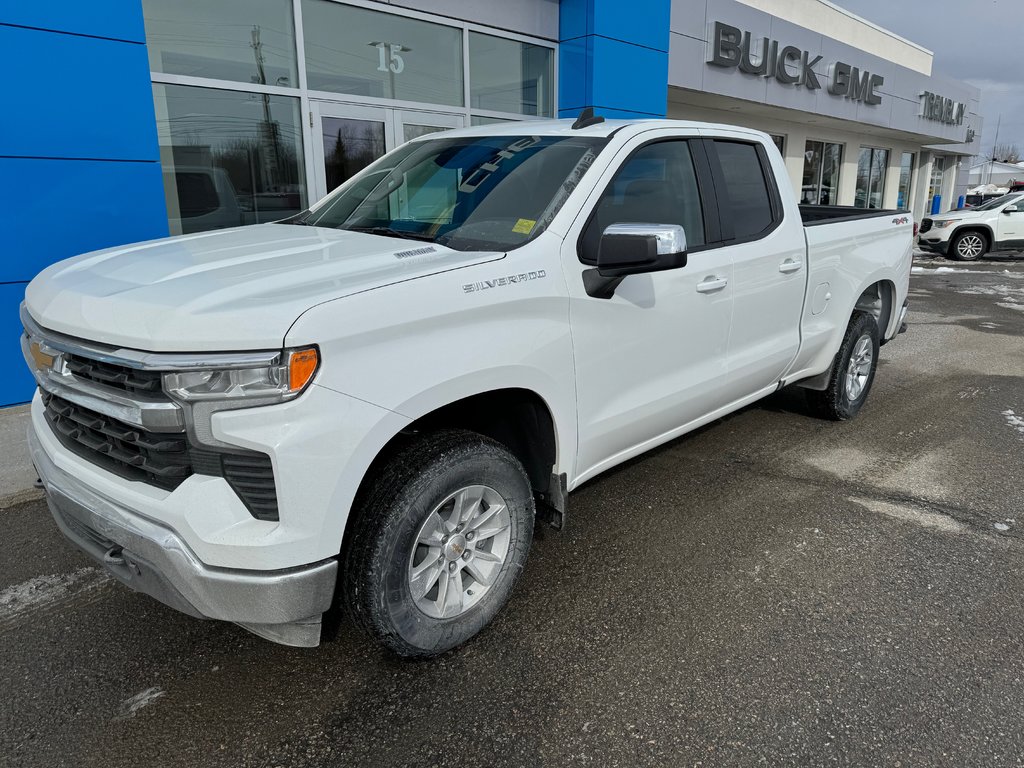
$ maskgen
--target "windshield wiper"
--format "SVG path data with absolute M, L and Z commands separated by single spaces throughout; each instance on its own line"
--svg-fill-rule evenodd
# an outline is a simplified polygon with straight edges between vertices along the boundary
M 367 226 L 365 227 L 346 227 L 347 231 L 352 231 L 378 235 L 392 237 L 431 242 L 435 242 L 434 236 L 425 233 L 394 229 L 395 228 L 384 226 Z

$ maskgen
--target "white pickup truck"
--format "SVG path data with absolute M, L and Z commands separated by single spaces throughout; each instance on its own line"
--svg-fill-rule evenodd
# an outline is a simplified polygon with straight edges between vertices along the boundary
M 153 241 L 79 256 L 47 268 L 26 288 L 24 354 L 40 386 L 31 408 L 30 449 L 60 530 L 123 582 L 193 616 L 231 621 L 273 641 L 303 647 L 320 643 L 323 616 L 344 609 L 374 637 L 403 656 L 428 656 L 449 650 L 479 632 L 505 603 L 530 550 L 535 520 L 561 527 L 569 492 L 609 468 L 795 383 L 828 418 L 845 419 L 857 414 L 870 390 L 881 346 L 904 328 L 914 225 L 906 212 L 799 207 L 774 142 L 764 133 L 727 126 L 662 120 L 606 121 L 583 115 L 579 120 L 492 125 L 426 136 L 395 149 L 316 205 L 290 220 Z
M 956 260 L 967 261 L 977 260 L 990 251 L 1015 251 L 1024 250 L 1024 193 L 1011 193 L 974 208 L 962 209 L 923 219 L 920 229 L 919 243 L 923 247 Z

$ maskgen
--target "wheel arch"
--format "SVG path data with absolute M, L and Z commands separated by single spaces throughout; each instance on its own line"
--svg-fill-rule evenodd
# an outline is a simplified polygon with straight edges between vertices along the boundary
M 995 235 L 990 225 L 982 223 L 966 223 L 955 228 L 949 237 L 947 249 L 947 254 L 952 252 L 955 241 L 961 234 L 974 231 L 985 237 L 987 244 L 986 252 L 993 250 L 995 239 Z
M 441 403 L 421 413 L 384 443 L 363 474 L 354 498 L 353 509 L 359 504 L 374 476 L 398 450 L 417 434 L 444 429 L 465 429 L 488 437 L 505 446 L 522 463 L 538 501 L 558 513 L 558 523 L 565 504 L 565 471 L 559 462 L 562 445 L 554 411 L 545 398 L 531 388 L 506 387 L 469 394 L 448 402 Z M 342 542 L 348 538 L 350 524 L 354 516 L 350 512 Z
M 858 297 L 850 314 L 856 311 L 863 311 L 872 315 L 875 319 L 878 327 L 879 337 L 883 344 L 887 338 L 890 330 L 898 320 L 900 307 L 897 306 L 897 289 L 895 283 L 889 279 L 880 279 L 866 287 Z

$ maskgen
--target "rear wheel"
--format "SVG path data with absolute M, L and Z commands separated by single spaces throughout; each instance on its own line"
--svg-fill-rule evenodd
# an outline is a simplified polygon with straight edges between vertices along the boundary
M 988 242 L 986 237 L 983 233 L 975 231 L 968 231 L 957 234 L 951 244 L 949 253 L 952 258 L 962 261 L 973 261 L 982 257 L 988 249 Z
M 506 602 L 526 560 L 532 538 L 535 508 L 530 483 L 520 462 L 501 444 L 474 433 L 455 430 L 423 435 L 395 455 L 374 479 L 363 504 L 355 512 L 353 538 L 344 562 L 344 597 L 357 622 L 376 640 L 403 657 L 435 656 L 466 642 L 488 624 Z
M 851 319 L 835 361 L 828 385 L 824 391 L 806 390 L 807 400 L 821 416 L 833 420 L 847 420 L 856 415 L 866 400 L 873 382 L 879 354 L 879 334 L 876 319 L 869 313 L 856 311 Z

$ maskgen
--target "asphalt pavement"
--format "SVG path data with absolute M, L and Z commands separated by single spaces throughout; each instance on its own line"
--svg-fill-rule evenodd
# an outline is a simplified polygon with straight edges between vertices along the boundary
M 885 347 L 871 397 L 858 419 L 837 425 L 810 417 L 799 391 L 786 391 L 617 469 L 572 493 L 566 531 L 541 530 L 513 600 L 491 628 L 465 647 L 434 661 L 405 663 L 374 647 L 347 624 L 332 643 L 308 651 L 275 646 L 231 625 L 193 620 L 112 582 L 61 538 L 38 496 L 0 507 L 0 766 L 231 766 L 450 766 L 1019 765 L 1024 754 L 1024 377 L 1024 261 L 992 260 L 966 266 L 937 258 L 920 260 L 913 276 L 909 332 Z

